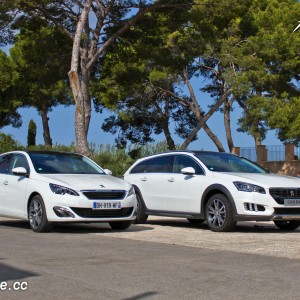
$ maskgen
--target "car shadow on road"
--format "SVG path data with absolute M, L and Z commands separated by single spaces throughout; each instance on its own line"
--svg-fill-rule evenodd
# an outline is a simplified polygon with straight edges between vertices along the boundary
M 284 234 L 289 233 L 293 233 L 299 234 L 300 228 L 291 231 L 278 229 L 272 222 L 254 222 L 246 221 L 244 222 L 238 222 L 233 232 L 240 233 L 277 233 Z M 183 219 L 175 219 L 173 220 L 160 218 L 162 219 L 148 220 L 145 225 L 151 224 L 152 225 L 167 226 L 181 228 L 188 228 L 192 230 L 198 230 L 211 231 L 205 221 L 203 224 L 190 224 L 187 220 Z
M 56 223 L 53 227 L 51 232 L 56 233 L 82 234 L 96 233 L 100 233 L 121 232 L 121 231 L 128 232 L 137 232 L 144 231 L 153 230 L 154 228 L 150 226 L 141 226 L 131 225 L 128 229 L 124 230 L 114 230 L 110 227 L 108 223 Z M 28 221 L 21 220 L 17 220 L 13 219 L 14 220 L 10 220 L 0 221 L 0 226 L 5 226 L 13 228 L 17 228 L 26 230 L 31 231 Z
M 13 220 L 10 220 L 0 221 L 0 226 L 5 226 L 15 228 L 21 228 L 30 230 L 30 227 L 28 222 L 27 221 L 19 220 L 11 219 Z
M 137 232 L 153 230 L 154 228 L 150 226 L 142 226 L 131 225 L 128 229 L 124 230 L 117 230 L 113 229 L 106 223 L 93 223 L 89 224 L 81 223 L 58 223 L 60 224 L 55 224 L 52 231 L 58 233 L 82 234 L 87 233 L 85 234 L 92 233 L 107 233 L 107 234 L 115 232 Z

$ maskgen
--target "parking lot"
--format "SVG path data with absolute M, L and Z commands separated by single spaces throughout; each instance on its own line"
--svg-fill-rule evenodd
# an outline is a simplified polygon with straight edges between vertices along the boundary
M 178 219 L 151 217 L 146 224 L 133 226 L 128 230 L 121 232 L 111 230 L 107 224 L 79 224 L 57 225 L 51 233 L 39 234 L 32 232 L 26 222 L 0 218 L 0 235 L 1 239 L 0 256 L 0 283 L 7 283 L 7 288 L 0 290 L 0 299 L 51 299 L 55 298 L 74 299 L 231 299 L 289 299 L 298 297 L 300 293 L 299 271 L 300 267 L 300 231 L 286 232 L 280 231 L 271 223 L 261 223 L 249 222 L 239 223 L 235 232 L 225 233 L 215 233 L 210 231 L 205 224 L 198 226 L 190 225 L 185 219 Z M 15 290 L 15 282 L 24 283 L 25 290 Z

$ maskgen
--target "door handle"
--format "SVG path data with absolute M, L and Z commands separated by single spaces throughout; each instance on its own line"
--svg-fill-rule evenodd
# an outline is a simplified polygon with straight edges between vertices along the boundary
M 170 182 L 174 182 L 175 181 L 173 177 L 172 177 L 167 180 Z
M 143 177 L 142 179 L 141 177 L 141 181 L 147 181 L 147 177 Z
M 4 180 L 3 183 L 4 185 L 8 185 L 8 181 L 6 180 Z

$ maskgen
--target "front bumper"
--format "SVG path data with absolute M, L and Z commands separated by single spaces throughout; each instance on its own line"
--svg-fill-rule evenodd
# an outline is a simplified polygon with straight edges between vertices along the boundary
M 59 195 L 55 195 L 51 200 L 45 203 L 48 221 L 53 222 L 101 222 L 122 221 L 126 221 L 135 220 L 136 216 L 137 205 L 136 200 L 136 196 L 132 195 L 121 200 L 116 199 L 114 200 L 105 200 L 106 203 L 114 203 L 119 202 L 121 206 L 117 209 L 94 209 L 93 206 L 94 201 L 100 202 L 97 200 L 91 200 L 87 199 L 83 196 L 79 196 L 75 197 L 73 196 Z
M 236 212 L 235 219 L 238 221 L 260 221 L 289 220 L 300 220 L 300 206 L 288 206 L 278 203 L 274 200 L 270 194 L 242 193 L 237 194 L 236 208 Z

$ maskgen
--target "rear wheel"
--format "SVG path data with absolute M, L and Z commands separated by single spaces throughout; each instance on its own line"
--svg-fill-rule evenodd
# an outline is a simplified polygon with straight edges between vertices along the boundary
M 222 194 L 214 194 L 208 201 L 206 207 L 205 213 L 208 226 L 213 231 L 217 232 L 221 232 L 232 231 L 236 225 L 236 221 L 234 219 L 232 206 L 229 200 Z
M 295 220 L 286 221 L 282 220 L 275 220 L 274 223 L 278 228 L 284 230 L 289 231 L 297 229 L 300 225 L 300 222 Z
M 31 200 L 28 209 L 28 216 L 31 229 L 36 232 L 46 232 L 51 231 L 52 227 L 52 225 L 48 220 L 47 218 L 45 206 L 42 197 L 39 195 L 35 195 Z
M 200 225 L 206 220 L 200 219 L 193 219 L 187 218 L 187 219 L 189 222 L 190 223 L 194 225 Z
M 145 214 L 145 205 L 141 196 L 137 193 L 136 192 L 137 204 L 137 216 L 135 221 L 133 222 L 136 224 L 144 224 L 148 218 L 148 215 Z
M 115 230 L 125 230 L 131 226 L 132 222 L 133 221 L 118 221 L 114 222 L 109 222 L 110 227 Z

